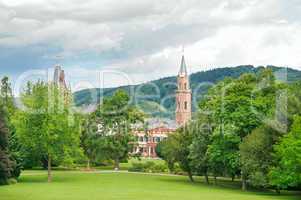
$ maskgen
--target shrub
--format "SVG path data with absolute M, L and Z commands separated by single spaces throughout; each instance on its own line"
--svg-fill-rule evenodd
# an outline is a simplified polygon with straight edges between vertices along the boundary
M 17 183 L 17 180 L 15 178 L 12 178 L 8 179 L 7 183 L 8 185 L 12 185 Z
M 143 172 L 144 171 L 144 167 L 143 163 L 132 163 L 132 165 L 128 170 L 128 171 L 133 172 Z
M 168 172 L 168 169 L 166 165 L 164 164 L 155 164 L 157 163 L 150 161 L 148 161 L 144 163 L 138 162 L 140 163 L 132 163 L 132 165 L 129 169 L 130 172 L 138 172 L 155 173 L 159 173 Z

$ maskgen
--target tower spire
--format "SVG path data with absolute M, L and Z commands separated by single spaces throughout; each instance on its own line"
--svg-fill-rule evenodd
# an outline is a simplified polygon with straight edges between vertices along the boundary
M 187 75 L 187 70 L 184 54 L 184 46 L 182 46 L 182 55 L 181 64 L 180 68 L 179 75 Z
M 179 74 L 177 78 L 177 82 L 178 88 L 176 92 L 176 122 L 178 126 L 181 126 L 186 124 L 191 118 L 191 96 L 192 96 L 189 84 L 189 78 L 187 73 L 187 69 L 185 61 L 184 52 L 184 47 L 182 50 L 183 55 L 182 56 L 180 69 Z

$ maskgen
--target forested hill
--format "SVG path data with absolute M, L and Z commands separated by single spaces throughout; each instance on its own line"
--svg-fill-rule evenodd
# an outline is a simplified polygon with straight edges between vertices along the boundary
M 136 99 L 133 102 L 146 112 L 155 117 L 165 117 L 172 118 L 174 117 L 175 103 L 176 76 L 172 76 L 137 85 L 129 86 L 125 86 L 113 88 L 97 89 L 99 88 L 82 90 L 74 93 L 74 99 L 76 106 L 80 106 L 96 104 L 102 96 L 110 96 L 118 89 L 123 89 L 129 92 L 131 90 L 130 95 Z M 244 66 L 230 67 L 212 69 L 212 70 L 194 73 L 190 75 L 190 83 L 193 94 L 193 99 L 197 102 L 208 90 L 213 84 L 227 77 L 237 78 L 244 73 L 256 73 L 264 67 L 256 67 L 249 65 Z M 289 68 L 287 70 L 287 76 L 280 75 L 278 78 L 282 79 L 287 77 L 287 81 L 292 82 L 301 80 L 301 71 L 300 71 Z M 267 66 L 274 71 L 277 77 L 278 72 L 287 69 L 273 66 Z M 195 102 L 193 110 L 198 105 Z

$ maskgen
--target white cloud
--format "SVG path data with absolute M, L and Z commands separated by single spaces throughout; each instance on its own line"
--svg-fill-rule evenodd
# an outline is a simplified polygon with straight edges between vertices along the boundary
M 268 64 L 283 65 L 289 65 L 295 67 L 301 66 L 300 52 L 301 40 L 299 36 L 301 32 L 301 15 L 299 11 L 301 7 L 301 2 L 297 0 L 288 1 L 284 0 L 247 0 L 243 1 L 239 0 L 182 0 L 178 1 L 170 0 L 135 0 L 129 1 L 107 0 L 64 0 L 0 0 L 0 48 L 10 47 L 14 48 L 41 45 L 51 48 L 55 46 L 71 65 L 65 67 L 70 69 L 79 63 L 71 63 L 74 57 L 94 55 L 91 62 L 98 63 L 92 70 L 98 70 L 101 66 L 106 69 L 117 69 L 130 74 L 135 82 L 140 82 L 177 73 L 178 69 L 181 44 L 186 47 L 186 57 L 188 65 L 192 72 L 219 66 L 230 66 L 244 64 L 264 65 Z M 85 61 L 81 61 L 81 68 L 85 68 Z M 45 55 L 49 57 L 54 55 Z

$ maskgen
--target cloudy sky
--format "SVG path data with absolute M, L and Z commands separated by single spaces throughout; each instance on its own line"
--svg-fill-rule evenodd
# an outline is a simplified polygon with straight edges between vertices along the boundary
M 130 83 L 136 83 L 176 74 L 179 67 L 182 46 L 185 47 L 186 61 L 190 72 L 200 71 L 223 66 L 233 66 L 245 64 L 262 65 L 273 64 L 301 69 L 301 0 L 295 0 L 167 0 L 63 0 L 0 0 L 0 76 L 9 75 L 16 81 L 21 75 L 30 70 L 44 70 L 51 69 L 56 62 L 62 64 L 74 89 L 97 86 L 98 72 L 104 70 L 107 81 L 104 87 Z

